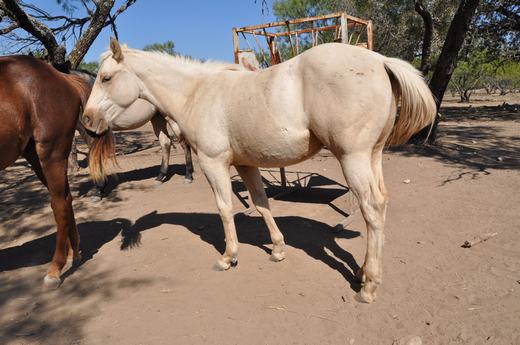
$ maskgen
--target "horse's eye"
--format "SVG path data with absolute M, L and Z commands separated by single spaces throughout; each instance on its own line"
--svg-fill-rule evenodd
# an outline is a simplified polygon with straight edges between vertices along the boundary
M 102 82 L 107 82 L 111 80 L 111 76 L 107 75 L 105 75 L 104 77 L 103 75 Z

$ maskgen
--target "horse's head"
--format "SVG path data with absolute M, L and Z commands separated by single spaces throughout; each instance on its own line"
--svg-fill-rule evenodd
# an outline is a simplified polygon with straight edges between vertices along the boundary
M 116 122 L 116 118 L 130 108 L 135 107 L 141 93 L 142 84 L 131 68 L 125 62 L 125 58 L 123 54 L 123 49 L 117 40 L 111 37 L 110 46 L 110 51 L 102 58 L 101 65 L 89 98 L 81 118 L 82 123 L 87 130 L 98 135 L 102 135 L 108 131 L 111 126 Z M 125 125 L 136 128 L 137 124 L 130 124 L 127 119 Z M 129 114 L 140 113 L 130 109 Z M 143 118 L 134 120 L 142 124 Z M 120 127 L 117 123 L 115 127 Z

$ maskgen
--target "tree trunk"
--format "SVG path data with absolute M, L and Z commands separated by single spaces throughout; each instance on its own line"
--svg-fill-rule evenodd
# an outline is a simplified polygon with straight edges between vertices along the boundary
M 420 69 L 424 76 L 429 72 L 430 66 L 431 42 L 432 42 L 433 24 L 431 15 L 425 7 L 422 2 L 422 0 L 415 0 L 415 11 L 422 17 L 424 24 L 424 31 L 422 48 L 421 63 Z
M 437 110 L 439 110 L 444 95 L 454 70 L 456 66 L 457 58 L 474 15 L 480 0 L 461 0 L 457 11 L 450 25 L 443 47 L 442 51 L 436 64 L 432 78 L 430 82 L 430 88 L 435 98 L 437 106 Z M 428 143 L 434 144 L 436 139 L 438 124 L 441 118 L 437 115 L 431 133 L 428 139 Z M 428 136 L 429 128 L 426 128 L 413 137 L 413 142 L 424 142 Z

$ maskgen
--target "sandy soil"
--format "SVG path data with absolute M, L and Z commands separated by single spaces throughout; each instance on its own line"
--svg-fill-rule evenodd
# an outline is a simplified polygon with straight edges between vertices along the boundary
M 408 335 L 419 335 L 425 344 L 520 344 L 520 252 L 518 248 L 520 224 L 520 112 L 473 106 L 469 109 L 455 107 L 443 109 L 449 121 L 442 123 L 440 147 L 431 148 L 404 147 L 387 153 L 384 160 L 385 174 L 391 197 L 387 219 L 383 282 L 375 304 L 359 304 L 352 298 L 359 288 L 352 276 L 364 258 L 366 240 L 364 223 L 345 184 L 336 160 L 325 150 L 309 161 L 288 168 L 290 181 L 302 176 L 309 186 L 278 197 L 277 172 L 264 171 L 272 208 L 287 243 L 287 259 L 279 263 L 269 262 L 269 233 L 258 214 L 248 210 L 250 202 L 239 177 L 234 177 L 236 221 L 241 244 L 238 266 L 224 273 L 211 269 L 224 247 L 223 231 L 210 188 L 197 166 L 194 184 L 183 184 L 182 150 L 173 153 L 172 178 L 159 188 L 153 182 L 161 158 L 149 128 L 119 135 L 120 171 L 118 180 L 111 180 L 110 195 L 100 202 L 92 202 L 88 194 L 91 186 L 83 173 L 71 178 L 84 262 L 79 268 L 65 272 L 63 285 L 56 291 L 43 291 L 41 283 L 54 247 L 54 224 L 46 192 L 21 160 L 0 175 L 0 344 L 389 344 Z M 493 231 L 499 235 L 471 248 L 460 248 L 463 242 Z M 346 231 L 335 232 L 333 227 L 344 219 L 345 212 L 354 216 Z

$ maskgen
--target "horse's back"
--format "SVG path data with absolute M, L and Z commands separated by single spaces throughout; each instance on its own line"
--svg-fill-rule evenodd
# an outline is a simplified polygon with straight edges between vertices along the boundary
M 332 148 L 341 147 L 341 150 L 371 149 L 378 141 L 387 125 L 392 119 L 391 111 L 393 99 L 392 87 L 381 55 L 363 49 L 341 44 L 327 44 L 313 48 L 290 60 L 259 72 L 227 77 L 225 91 L 214 90 L 215 95 L 206 99 L 218 99 L 217 92 L 225 92 L 222 116 L 227 119 L 226 128 L 235 159 L 241 164 L 254 165 L 253 161 L 264 166 L 278 166 L 281 162 L 292 164 L 305 159 L 317 152 L 322 145 Z M 217 120 L 207 119 L 211 122 Z

